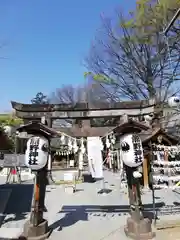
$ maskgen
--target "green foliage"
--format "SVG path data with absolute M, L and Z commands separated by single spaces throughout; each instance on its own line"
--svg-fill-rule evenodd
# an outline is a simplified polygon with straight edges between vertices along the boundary
M 136 21 L 136 26 L 140 29 L 149 34 L 150 29 L 151 33 L 155 33 L 157 30 L 162 31 L 167 24 L 180 6 L 180 0 L 170 0 L 172 1 L 166 0 L 161 0 L 157 1 L 149 0 L 141 0 L 137 1 L 137 7 L 135 12 L 134 13 Z
M 10 136 L 7 135 L 4 130 L 4 127 L 7 126 L 15 127 L 21 125 L 19 124 L 23 124 L 23 120 L 16 117 L 11 114 L 0 114 L 0 150 L 10 151 L 10 152 L 14 151 L 15 139 L 15 133 Z
M 4 126 L 0 126 L 0 149 L 1 151 L 5 151 L 12 152 L 14 150 L 15 140 L 14 142 L 15 136 L 9 136 L 11 137 L 7 136 L 7 135 L 4 130 L 3 127 Z
M 92 77 L 94 81 L 97 81 L 103 83 L 112 85 L 110 84 L 116 84 L 114 80 L 112 78 L 105 76 L 102 74 L 94 74 L 91 72 L 85 72 L 84 75 L 85 79 L 86 78 L 90 76 Z
M 12 126 L 16 127 L 14 126 L 20 126 L 18 125 L 23 124 L 23 120 L 19 118 L 15 117 L 10 114 L 0 114 L 0 125 L 1 127 L 6 126 Z
M 35 97 L 35 99 L 34 97 L 31 101 L 32 104 L 48 104 L 48 100 L 46 94 L 45 96 L 42 92 L 38 92 Z
M 23 124 L 23 120 L 19 118 L 15 117 L 10 114 L 0 114 L 0 125 L 1 127 L 9 125 L 7 126 L 20 126 L 18 125 Z

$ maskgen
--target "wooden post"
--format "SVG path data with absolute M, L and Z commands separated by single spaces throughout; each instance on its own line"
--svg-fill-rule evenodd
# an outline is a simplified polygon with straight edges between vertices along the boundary
M 148 163 L 147 165 L 148 161 L 147 156 L 145 159 L 144 157 L 143 166 L 143 175 L 144 189 L 149 189 L 149 185 L 148 170 Z
M 121 170 L 121 168 L 120 155 L 118 149 L 116 152 L 117 156 L 117 164 L 118 170 Z
M 164 161 L 168 162 L 169 160 L 168 156 L 169 154 L 167 150 L 165 150 L 164 155 Z M 167 169 L 168 177 L 171 177 L 171 171 L 168 165 L 167 164 Z M 171 187 L 173 186 L 173 184 L 172 180 L 169 180 L 168 182 L 168 186 Z
M 142 204 L 140 192 L 140 186 L 139 179 L 135 179 L 133 175 L 133 173 L 136 169 L 137 168 L 133 168 L 126 166 L 126 171 L 128 187 L 129 200 L 130 208 L 130 212 L 132 219 L 138 222 L 142 219 L 141 217 L 142 215 L 141 210 Z
M 36 172 L 36 175 L 34 185 L 34 196 L 33 203 L 30 220 L 31 224 L 35 227 L 37 227 L 43 220 L 43 216 L 44 202 L 45 194 L 44 192 L 45 190 L 43 186 L 44 186 L 44 181 L 45 183 L 43 176 L 44 178 L 43 173 L 44 169 L 41 170 Z
M 169 151 L 165 150 L 164 155 L 164 160 L 168 162 L 168 152 Z

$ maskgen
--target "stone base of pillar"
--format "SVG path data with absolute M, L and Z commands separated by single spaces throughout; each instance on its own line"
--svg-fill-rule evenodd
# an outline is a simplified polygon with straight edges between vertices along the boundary
M 53 173 L 49 172 L 47 174 L 47 185 L 51 185 L 55 183 L 54 178 L 53 180 L 52 174 Z
M 142 192 L 145 192 L 143 193 L 151 191 L 151 189 L 147 186 L 142 188 Z
M 48 228 L 48 224 L 47 220 L 44 220 L 42 223 L 37 226 L 36 227 L 31 224 L 30 221 L 27 221 L 24 225 L 24 230 L 22 235 L 20 235 L 28 239 L 29 240 L 43 240 L 48 238 L 52 231 L 52 230 Z
M 151 221 L 147 218 L 143 218 L 145 219 L 140 220 L 140 222 L 136 222 L 135 220 L 130 217 L 130 218 L 127 219 L 127 224 L 124 229 L 126 236 L 132 239 L 144 240 L 153 239 L 155 237 L 155 233 L 152 232 Z

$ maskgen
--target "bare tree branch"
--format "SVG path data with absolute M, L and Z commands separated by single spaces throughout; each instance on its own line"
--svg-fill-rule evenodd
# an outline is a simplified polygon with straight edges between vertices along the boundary
M 91 49 L 89 55 L 85 60 L 86 65 L 89 72 L 89 76 L 100 83 L 102 87 L 106 88 L 111 93 L 113 99 L 128 99 L 133 100 L 155 98 L 159 102 L 165 102 L 170 92 L 177 91 L 177 87 L 179 83 L 180 66 L 179 65 L 180 60 L 179 53 L 179 47 L 177 43 L 177 38 L 179 38 L 179 32 L 170 37 L 168 45 L 160 31 L 161 27 L 155 25 L 152 27 L 147 24 L 140 28 L 130 22 L 130 25 L 120 12 L 119 11 L 116 18 L 117 26 L 112 23 L 112 19 L 104 18 L 103 21 L 103 28 Z M 173 64 L 172 69 L 170 69 L 170 60 Z M 148 11 L 153 11 L 150 5 Z

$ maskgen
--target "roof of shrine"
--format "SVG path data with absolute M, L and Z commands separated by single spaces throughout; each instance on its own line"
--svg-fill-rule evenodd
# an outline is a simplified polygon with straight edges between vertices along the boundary
M 157 135 L 162 135 L 167 139 L 173 144 L 178 144 L 179 142 L 179 141 L 178 137 L 173 136 L 169 134 L 163 129 L 159 127 L 155 127 L 157 128 L 146 130 L 148 131 L 142 131 L 140 134 L 141 139 L 143 143 L 147 143 L 148 142 L 154 137 Z
M 16 130 L 20 132 L 27 132 L 29 134 L 37 134 L 37 133 L 45 136 L 46 138 L 46 136 L 51 137 L 57 137 L 61 135 L 55 130 L 54 129 L 50 128 L 43 124 L 39 122 L 36 121 L 32 121 L 27 124 L 25 124 L 17 128 Z
M 149 126 L 143 122 L 138 121 L 128 118 L 126 118 L 128 119 L 123 122 L 122 122 L 117 126 L 113 129 L 113 132 L 117 134 L 121 134 L 119 135 L 125 134 L 129 132 L 136 132 L 147 131 L 149 128 Z

